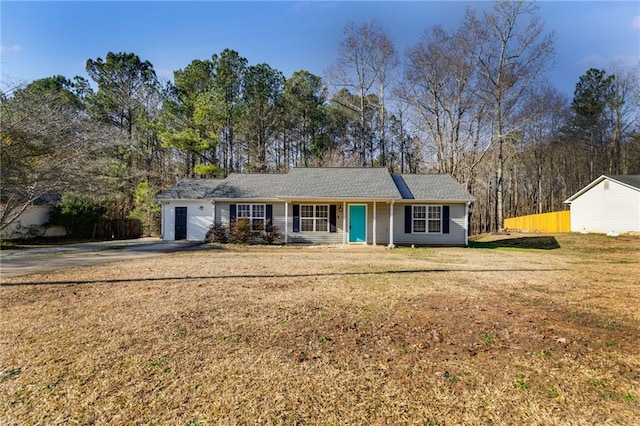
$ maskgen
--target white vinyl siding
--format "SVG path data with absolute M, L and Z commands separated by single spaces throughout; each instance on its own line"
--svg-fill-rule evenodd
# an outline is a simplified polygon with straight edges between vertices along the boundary
M 465 219 L 465 204 L 450 204 L 450 233 L 404 233 L 404 204 L 397 202 L 394 206 L 394 245 L 464 245 L 466 228 Z M 205 234 L 213 220 L 213 212 L 209 203 L 187 201 L 178 203 L 172 202 L 168 205 L 163 206 L 163 233 L 164 239 L 173 239 L 174 221 L 174 206 L 188 206 L 188 240 L 203 240 Z M 289 203 L 288 222 L 287 228 L 290 243 L 321 243 L 340 244 L 343 239 L 343 217 L 346 212 L 340 210 L 342 203 L 336 203 L 337 207 L 336 226 L 338 232 L 311 232 L 307 231 L 293 232 L 293 203 Z M 375 231 L 377 244 L 382 245 L 389 243 L 389 217 L 391 207 L 389 203 L 378 202 L 376 206 L 376 224 Z M 285 226 L 285 202 L 264 201 L 265 204 L 273 204 L 273 224 L 279 228 L 281 234 L 284 238 Z M 224 202 L 215 202 L 215 222 L 228 226 L 230 215 L 230 205 L 236 203 Z M 373 203 L 367 203 L 367 227 L 368 243 L 372 244 L 373 226 Z M 200 205 L 204 205 L 204 210 L 199 209 Z M 236 205 L 236 217 L 238 212 Z
M 621 233 L 633 231 L 640 231 L 640 191 L 610 180 L 604 179 L 571 202 L 570 211 L 572 232 L 615 233 Z
M 405 208 L 406 204 L 396 203 L 394 206 L 394 227 L 393 229 L 394 237 L 393 241 L 395 245 L 414 245 L 461 246 L 465 244 L 466 229 L 465 210 L 465 204 L 449 204 L 449 233 L 405 233 Z M 388 241 L 388 237 L 378 240 L 378 244 Z M 378 221 L 382 220 L 379 217 Z
M 180 201 L 170 202 L 162 206 L 162 238 L 165 240 L 175 240 L 175 207 L 187 207 L 187 240 L 192 241 L 204 241 L 206 233 L 213 222 L 213 207 L 210 202 L 202 200 L 193 201 L 193 200 Z

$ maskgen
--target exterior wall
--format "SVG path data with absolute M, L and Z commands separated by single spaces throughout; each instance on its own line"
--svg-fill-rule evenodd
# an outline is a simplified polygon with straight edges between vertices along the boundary
M 381 202 L 377 202 L 376 205 L 376 245 L 388 245 L 390 236 L 389 232 L 390 224 L 390 204 Z M 373 244 L 373 206 L 372 203 L 368 206 L 368 231 L 367 235 L 369 244 Z M 396 226 L 394 222 L 394 228 Z
M 289 203 L 289 210 L 288 214 L 289 222 L 288 226 L 290 242 L 323 243 L 336 244 L 340 244 L 344 241 L 349 243 L 349 239 L 348 230 L 350 226 L 348 217 L 349 205 L 362 205 L 366 206 L 366 215 L 367 221 L 366 234 L 367 244 L 373 244 L 374 240 L 373 236 L 374 230 L 374 213 L 373 202 L 356 202 L 346 202 L 346 209 L 339 211 L 343 207 L 343 203 L 328 203 L 331 205 L 336 205 L 336 232 L 332 233 L 322 232 L 292 232 L 293 224 L 293 203 Z M 389 204 L 382 202 L 376 202 L 376 237 L 375 241 L 377 245 L 389 243 Z M 302 202 L 294 204 L 328 204 L 325 202 Z M 284 233 L 284 226 L 280 226 L 281 233 Z M 343 235 L 344 227 L 346 223 L 346 235 Z M 274 205 L 274 218 L 276 209 Z
M 58 226 L 47 228 L 41 226 L 48 222 L 51 209 L 49 206 L 31 206 L 26 209 L 19 217 L 17 221 L 14 222 L 2 232 L 2 238 L 13 239 L 27 237 L 35 237 L 31 231 L 31 227 L 37 228 L 32 230 L 45 236 L 50 237 L 62 236 L 66 235 L 64 227 Z
M 192 241 L 204 241 L 206 234 L 213 222 L 213 207 L 209 201 L 205 200 L 185 200 L 178 202 L 170 202 L 162 205 L 162 236 L 163 240 L 175 240 L 175 207 L 187 207 L 187 240 Z
M 608 179 L 603 180 L 571 202 L 571 232 L 584 232 L 607 233 L 611 232 L 620 233 L 632 231 L 640 231 L 640 191 L 635 190 Z M 608 183 L 609 189 L 605 189 L 605 182 Z
M 415 234 L 409 233 L 405 233 L 405 205 L 422 205 L 426 204 L 417 201 L 412 203 L 396 203 L 394 207 L 394 245 L 455 245 L 460 246 L 465 245 L 467 228 L 465 221 L 465 204 L 444 204 L 450 206 L 450 211 L 449 234 L 425 234 L 419 233 Z M 441 205 L 443 204 L 430 203 L 430 205 Z
M 338 207 L 336 217 L 336 224 L 337 232 L 293 232 L 293 203 L 288 203 L 288 222 L 287 226 L 288 234 L 288 242 L 293 243 L 321 243 L 336 244 L 342 242 L 342 217 L 343 213 L 339 211 L 339 205 L 334 203 L 320 202 L 316 202 L 315 204 L 334 204 Z M 216 223 L 222 224 L 228 226 L 230 215 L 230 204 L 272 204 L 273 224 L 278 227 L 282 238 L 284 241 L 285 227 L 285 202 L 277 202 L 245 201 L 237 203 L 216 202 L 215 206 L 216 212 Z M 314 204 L 313 202 L 294 203 L 297 204 Z
M 366 205 L 367 211 L 367 244 L 373 244 L 373 202 L 362 202 L 346 203 L 346 211 L 340 211 L 344 204 L 337 202 L 328 203 L 325 201 L 306 201 L 302 202 L 288 202 L 288 220 L 287 227 L 289 243 L 312 243 L 341 244 L 343 240 L 343 218 L 347 216 L 346 224 L 349 229 L 348 210 L 348 205 Z M 336 206 L 336 232 L 293 232 L 293 204 L 319 204 Z M 378 202 L 376 206 L 377 213 L 376 230 L 376 244 L 389 244 L 389 204 Z M 263 202 L 273 206 L 273 222 L 279 229 L 283 239 L 285 231 L 285 202 Z M 222 203 L 216 202 L 216 222 L 229 226 L 230 203 Z M 348 243 L 348 234 L 344 238 Z M 264 203 L 256 201 L 250 203 Z
M 349 205 L 366 205 L 367 219 L 367 244 L 374 244 L 374 213 L 373 202 L 347 202 L 345 210 L 341 211 L 342 203 L 335 203 L 305 201 L 298 203 L 288 202 L 288 222 L 286 226 L 288 233 L 288 243 L 315 243 L 340 244 L 344 241 L 348 242 L 348 231 L 349 227 L 348 212 Z M 464 245 L 466 240 L 465 204 L 450 204 L 450 234 L 405 234 L 404 229 L 404 204 L 396 203 L 394 207 L 394 245 Z M 187 239 L 202 241 L 210 225 L 213 224 L 214 208 L 208 201 L 184 201 L 167 203 L 162 206 L 163 240 L 171 240 L 175 239 L 175 207 L 187 207 Z M 327 204 L 336 206 L 336 232 L 293 232 L 293 204 Z M 376 202 L 375 243 L 379 245 L 389 245 L 390 217 L 390 204 L 383 202 Z M 278 227 L 283 239 L 285 231 L 285 202 L 262 201 L 240 202 L 250 204 L 271 204 L 273 211 L 273 224 Z M 229 226 L 230 205 L 239 203 L 215 202 L 215 223 Z M 343 236 L 343 223 L 346 223 L 347 234 Z M 415 202 L 414 204 L 426 204 Z M 347 220 L 343 222 L 345 215 Z

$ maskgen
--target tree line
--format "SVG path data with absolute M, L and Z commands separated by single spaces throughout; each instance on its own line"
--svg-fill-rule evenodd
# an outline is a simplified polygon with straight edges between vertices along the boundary
M 151 63 L 130 52 L 108 52 L 104 58 L 88 59 L 85 69 L 89 78 L 56 76 L 30 82 L 0 95 L 2 152 L 2 206 L 0 230 L 9 225 L 30 203 L 46 194 L 83 194 L 104 206 L 109 218 L 138 217 L 151 233 L 158 224 L 158 208 L 153 195 L 181 179 L 223 177 L 233 172 L 283 172 L 292 167 L 332 166 L 381 167 L 400 173 L 450 173 L 476 197 L 471 216 L 473 233 L 499 230 L 505 217 L 564 209 L 563 201 L 601 174 L 640 174 L 640 90 L 638 65 L 613 64 L 609 69 L 587 69 L 578 82 L 570 100 L 544 78 L 554 59 L 554 34 L 545 32 L 534 2 L 497 1 L 492 10 L 481 15 L 470 7 L 459 26 L 450 31 L 438 26 L 426 28 L 421 39 L 400 55 L 384 28 L 376 22 L 346 24 L 335 61 L 322 77 L 301 69 L 288 77 L 265 63 L 253 65 L 231 48 L 204 59 L 197 59 L 173 73 L 173 82 L 159 79 Z

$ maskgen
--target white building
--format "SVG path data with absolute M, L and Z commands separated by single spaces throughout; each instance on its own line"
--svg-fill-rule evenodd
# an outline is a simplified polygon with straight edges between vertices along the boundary
M 564 202 L 570 204 L 571 232 L 584 232 L 621 234 L 627 232 L 640 232 L 640 175 L 625 175 L 610 176 L 602 175 Z

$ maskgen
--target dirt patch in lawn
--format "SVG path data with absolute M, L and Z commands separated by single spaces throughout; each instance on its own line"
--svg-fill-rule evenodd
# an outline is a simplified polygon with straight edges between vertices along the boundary
M 524 236 L 490 236 L 473 243 L 479 248 L 360 249 L 288 247 L 241 247 L 194 251 L 7 279 L 0 290 L 0 422 L 11 424 L 113 423 L 168 424 L 630 424 L 640 419 L 640 239 L 631 236 L 614 238 L 590 235 Z

